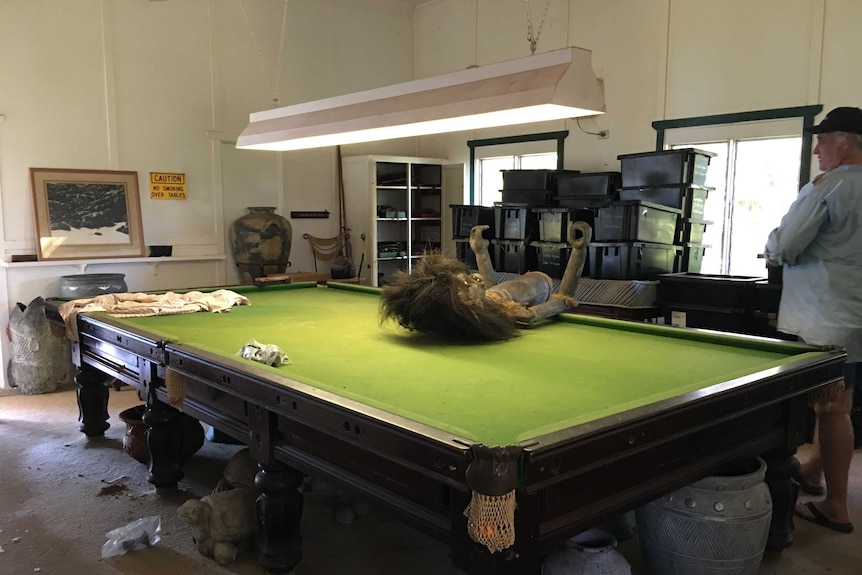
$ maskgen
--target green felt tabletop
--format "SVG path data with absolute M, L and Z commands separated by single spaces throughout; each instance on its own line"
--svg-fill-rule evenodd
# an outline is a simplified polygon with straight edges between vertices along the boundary
M 809 346 L 779 342 L 758 342 L 746 337 L 698 335 L 678 328 L 573 315 L 524 331 L 508 342 L 473 344 L 451 343 L 409 332 L 393 324 L 378 324 L 379 295 L 374 289 L 343 286 L 338 288 L 298 284 L 257 289 L 235 289 L 250 298 L 251 305 L 234 307 L 228 312 L 123 319 L 124 324 L 191 346 L 232 357 L 250 340 L 280 346 L 292 363 L 266 370 L 487 445 L 509 445 L 532 437 L 621 412 L 783 364 L 815 351 Z

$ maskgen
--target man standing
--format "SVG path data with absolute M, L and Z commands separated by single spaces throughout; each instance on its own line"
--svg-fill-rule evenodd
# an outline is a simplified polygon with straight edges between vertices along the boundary
M 766 258 L 772 265 L 783 265 L 783 286 L 778 318 L 778 331 L 796 335 L 805 342 L 818 345 L 837 345 L 846 349 L 847 357 L 844 373 L 845 388 L 839 397 L 828 404 L 815 406 L 817 421 L 814 442 L 819 452 L 800 469 L 798 477 L 802 490 L 810 494 L 822 494 L 821 476 L 826 482 L 825 500 L 797 506 L 797 516 L 842 533 L 850 533 L 853 529 L 847 504 L 849 470 L 853 452 L 853 430 L 849 414 L 852 407 L 854 385 L 862 385 L 862 109 L 850 107 L 839 107 L 829 112 L 821 123 L 809 129 L 818 138 L 814 150 L 823 173 L 802 188 L 778 227 L 770 233 L 766 247 Z

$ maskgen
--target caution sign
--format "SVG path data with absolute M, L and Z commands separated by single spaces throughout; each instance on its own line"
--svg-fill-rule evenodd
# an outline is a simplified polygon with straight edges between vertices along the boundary
M 185 174 L 181 173 L 158 173 L 150 172 L 150 199 L 186 200 L 186 181 Z

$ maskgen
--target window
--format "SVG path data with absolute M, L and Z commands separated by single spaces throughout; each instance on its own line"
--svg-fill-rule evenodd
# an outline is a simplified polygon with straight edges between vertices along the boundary
M 706 199 L 705 219 L 713 223 L 706 228 L 704 243 L 713 246 L 705 250 L 701 273 L 765 276 L 765 264 L 758 256 L 762 251 L 769 233 L 778 224 L 803 184 L 809 181 L 811 170 L 812 137 L 804 130 L 814 125 L 814 117 L 822 111 L 823 105 L 771 109 L 657 121 L 652 124 L 656 132 L 656 149 L 694 147 L 714 152 L 705 184 L 716 189 Z
M 562 161 L 564 157 L 564 142 L 569 132 L 563 131 L 528 134 L 468 141 L 467 144 L 470 150 L 469 175 L 469 190 L 465 190 L 464 200 L 466 204 L 492 206 L 494 202 L 502 200 L 502 177 L 501 170 L 510 169 L 539 169 L 543 168 L 559 170 L 563 168 Z
M 704 219 L 711 222 L 706 229 L 704 244 L 709 245 L 705 252 L 701 272 L 746 276 L 765 276 L 765 262 L 757 256 L 762 253 L 769 232 L 777 226 L 797 194 L 802 138 L 798 137 L 767 138 L 676 144 L 673 148 L 692 147 L 715 153 L 708 168 L 706 186 L 714 188 L 706 200 Z
M 479 168 L 478 172 L 479 192 L 477 204 L 485 206 L 493 206 L 494 202 L 499 202 L 503 199 L 501 192 L 503 185 L 502 171 L 517 169 L 549 169 L 553 170 L 557 168 L 557 156 L 555 152 L 545 153 L 527 154 L 518 156 L 514 155 L 482 158 L 478 160 Z

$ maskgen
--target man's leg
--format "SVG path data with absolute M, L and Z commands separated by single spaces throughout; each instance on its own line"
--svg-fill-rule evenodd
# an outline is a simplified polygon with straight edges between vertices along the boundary
M 823 470 L 821 454 L 819 444 L 819 413 L 817 408 L 815 408 L 815 420 L 813 437 L 809 449 L 803 450 L 807 457 L 799 457 L 801 465 L 797 475 L 798 481 L 806 486 L 823 488 Z
M 850 521 L 847 499 L 849 472 L 853 451 L 853 431 L 850 417 L 853 389 L 846 389 L 838 401 L 832 403 L 828 411 L 821 411 L 818 415 L 818 424 L 820 455 L 826 486 L 826 498 L 815 506 L 833 522 L 844 523 Z

